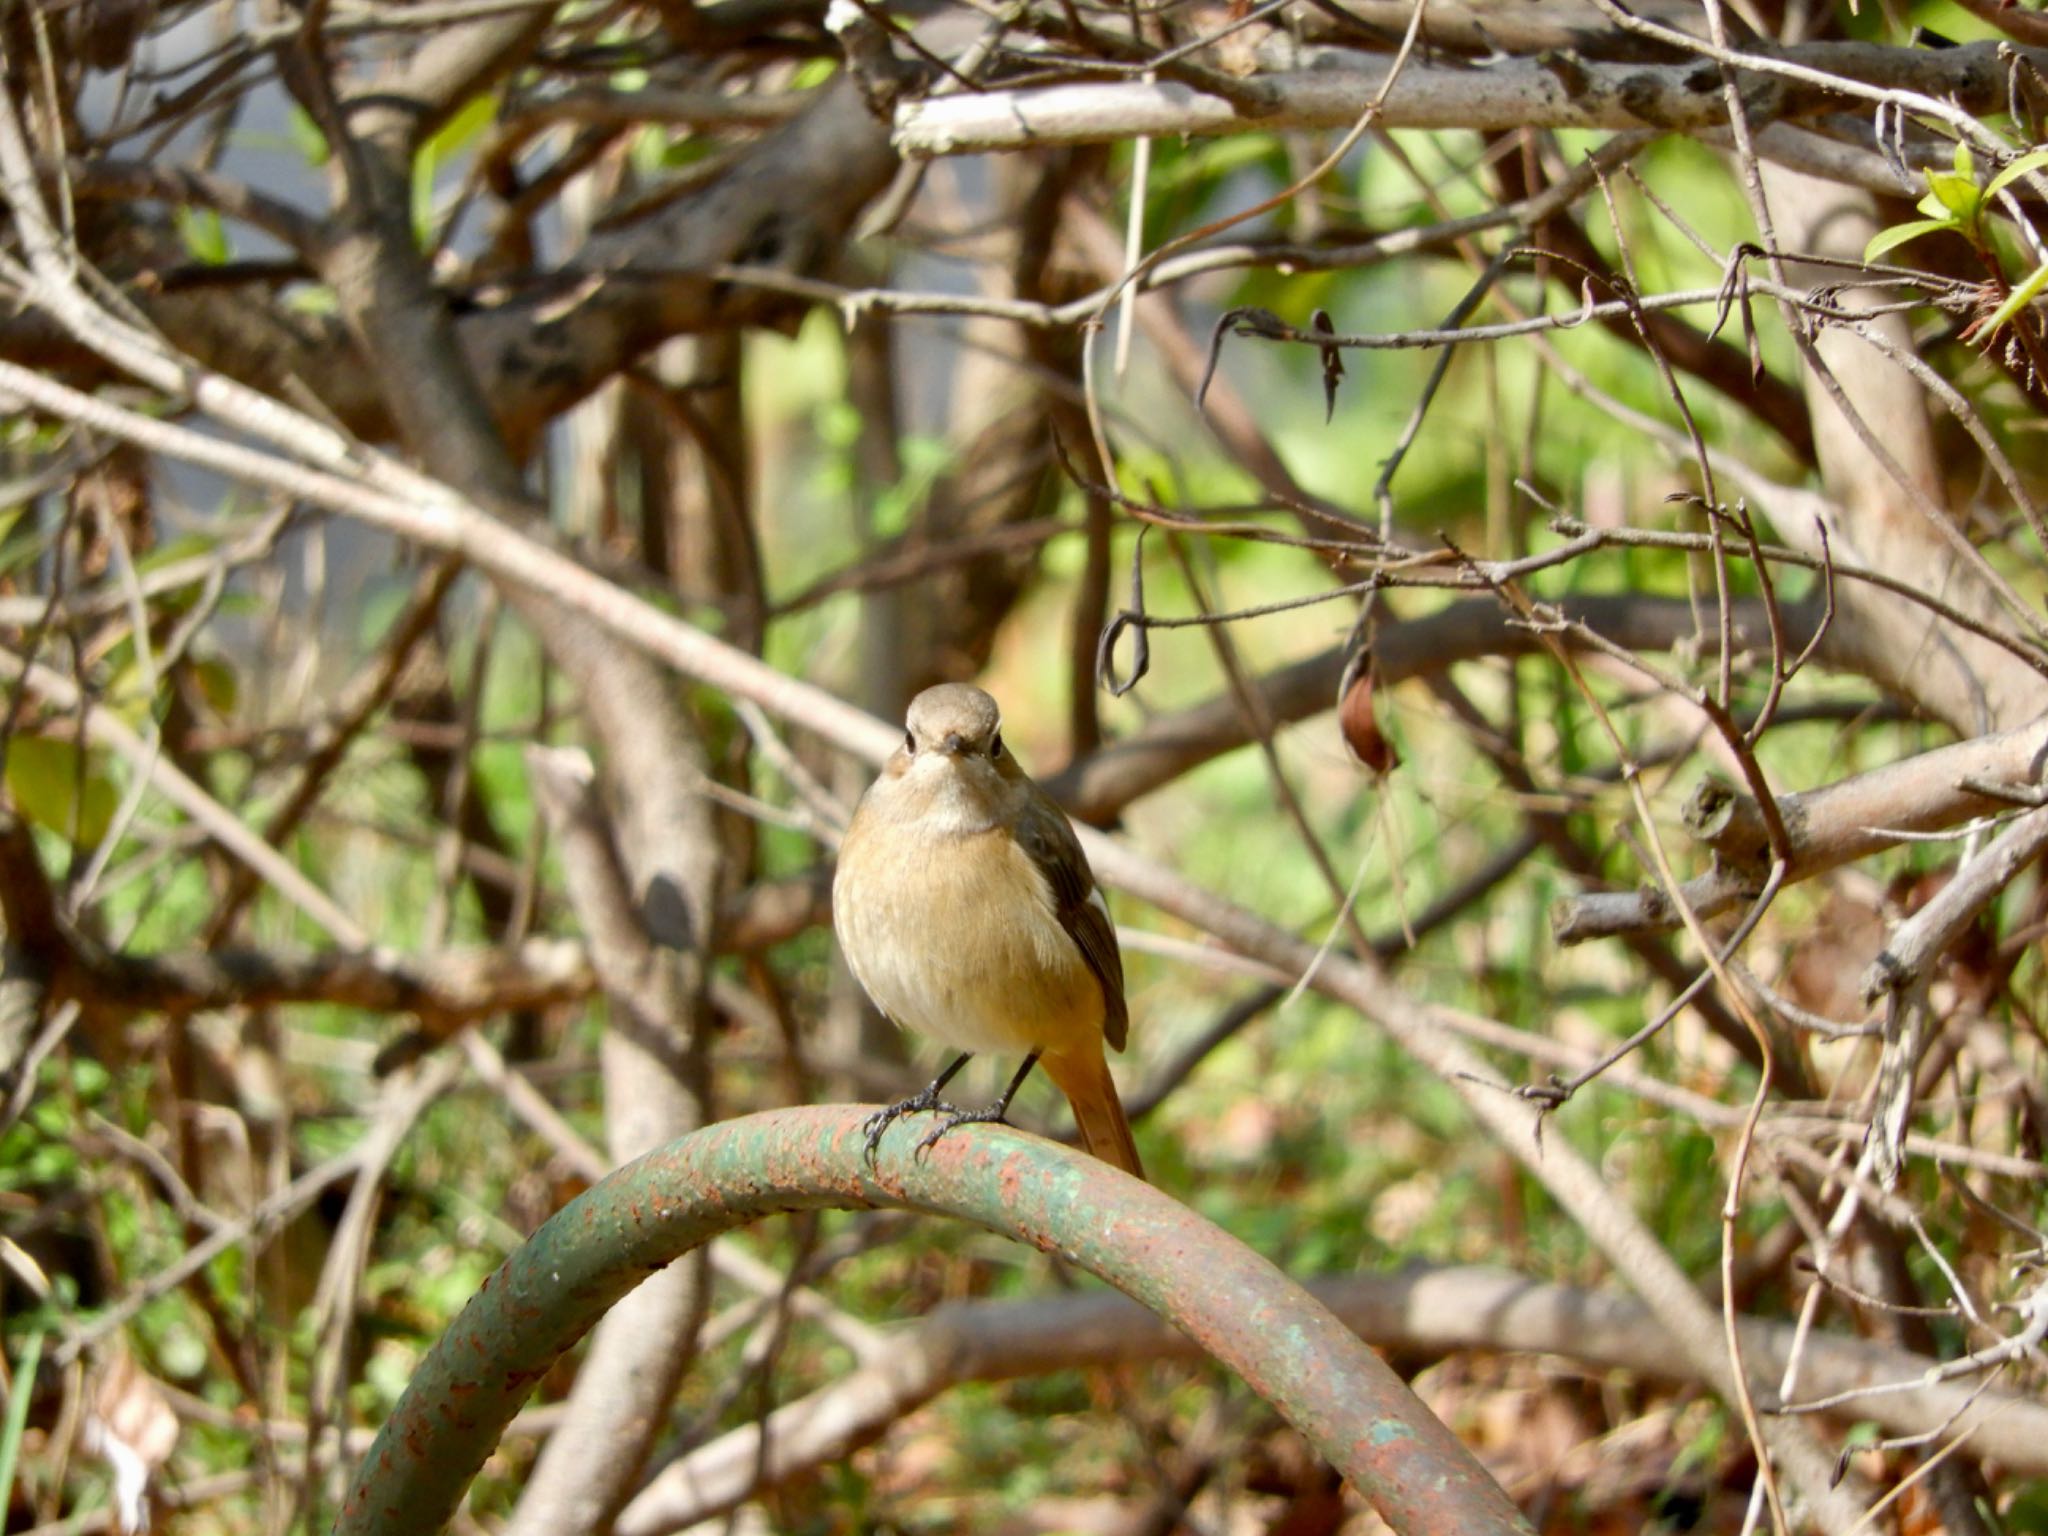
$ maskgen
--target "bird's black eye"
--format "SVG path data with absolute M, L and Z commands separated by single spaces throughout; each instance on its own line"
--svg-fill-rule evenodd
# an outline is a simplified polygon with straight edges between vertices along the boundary
M 988 754 L 991 760 L 998 760 L 1003 756 L 1004 750 L 1000 729 L 991 736 Z
M 914 734 L 906 730 L 904 742 L 905 749 L 913 755 L 915 754 L 916 746 Z

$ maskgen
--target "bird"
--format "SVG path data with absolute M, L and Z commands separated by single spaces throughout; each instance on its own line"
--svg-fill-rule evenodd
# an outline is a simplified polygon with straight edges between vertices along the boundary
M 858 804 L 841 845 L 831 898 L 835 931 L 851 972 L 883 1015 L 960 1053 L 926 1089 L 873 1115 L 865 1125 L 870 1160 L 888 1126 L 907 1113 L 941 1110 L 947 1117 L 918 1144 L 920 1155 L 960 1124 L 1004 1122 L 1011 1099 L 1040 1062 L 1072 1106 L 1085 1150 L 1140 1179 L 1143 1166 L 1106 1060 L 1105 1046 L 1122 1051 L 1130 1028 L 1122 962 L 1112 920 L 1072 825 L 1056 803 L 1027 776 L 1003 743 L 999 705 L 979 687 L 951 682 L 924 689 L 909 704 L 904 738 Z M 975 1053 L 1024 1054 L 1023 1064 L 993 1106 L 966 1111 L 940 1100 L 941 1091 Z

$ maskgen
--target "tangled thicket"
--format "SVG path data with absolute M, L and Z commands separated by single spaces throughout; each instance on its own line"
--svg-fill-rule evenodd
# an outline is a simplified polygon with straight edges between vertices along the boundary
M 10 1524 L 51 1523 L 132 1469 L 197 1529 L 325 1524 L 340 1476 L 424 1347 L 505 1248 L 603 1168 L 711 1119 L 778 1102 L 899 1096 L 921 1077 L 833 966 L 824 908 L 834 832 L 908 697 L 933 680 L 979 678 L 1005 698 L 1012 743 L 1082 824 L 1125 929 L 1136 1024 L 1126 1087 L 1159 1180 L 1339 1299 L 1545 1526 L 1605 1518 L 1806 1529 L 2036 1530 L 2048 1499 L 2041 853 L 2048 844 L 2048 457 L 2042 448 L 2048 20 L 2001 0 L 1959 0 L 1917 34 L 1884 6 L 1379 0 L 834 0 L 337 0 L 300 6 L 27 2 L 0 13 L 0 385 L 8 454 L 1 514 L 0 1273 L 10 1405 L 25 1405 Z M 977 1529 L 1365 1529 L 1371 1519 L 1267 1414 L 1211 1375 L 1104 1371 L 1140 1341 L 968 1236 L 878 1218 L 812 1222 L 659 1275 L 615 1311 L 481 1484 L 469 1519 L 523 1531 L 669 1531 L 754 1502 L 785 1529 L 956 1519 Z

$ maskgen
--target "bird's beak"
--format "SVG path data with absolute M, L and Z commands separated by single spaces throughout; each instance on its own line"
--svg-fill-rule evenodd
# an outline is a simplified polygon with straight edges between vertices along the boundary
M 946 735 L 940 744 L 941 749 L 947 756 L 958 756 L 963 753 L 967 745 L 965 738 L 958 733 L 954 732 Z

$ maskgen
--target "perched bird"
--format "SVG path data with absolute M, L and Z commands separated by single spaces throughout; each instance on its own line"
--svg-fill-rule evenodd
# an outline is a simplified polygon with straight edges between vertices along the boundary
M 888 1125 L 907 1112 L 942 1109 L 949 1116 L 920 1143 L 920 1152 L 962 1122 L 999 1122 L 1033 1065 L 1042 1062 L 1073 1108 L 1084 1146 L 1096 1157 L 1143 1178 L 1137 1149 L 1107 1066 L 1103 1045 L 1122 1050 L 1129 1030 L 1121 958 L 1111 919 L 1070 822 L 1005 751 L 995 699 L 972 685 L 948 684 L 926 689 L 909 706 L 905 739 L 862 798 L 841 847 L 833 891 L 834 927 L 853 974 L 885 1016 L 962 1052 L 924 1091 L 874 1116 L 867 1125 L 870 1156 Z M 1023 1053 L 1026 1059 L 998 1101 L 987 1109 L 963 1112 L 939 1099 L 941 1089 L 975 1052 Z

